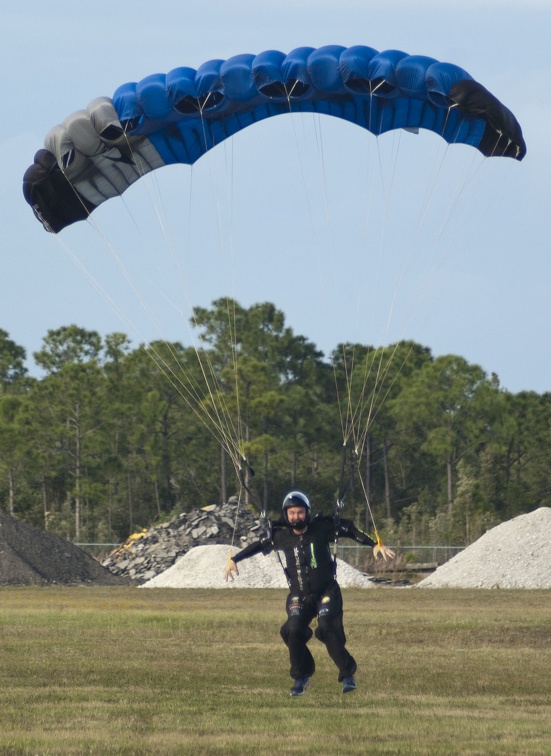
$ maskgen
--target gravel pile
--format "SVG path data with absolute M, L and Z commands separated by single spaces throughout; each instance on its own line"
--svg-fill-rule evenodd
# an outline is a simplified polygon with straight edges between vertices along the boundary
M 143 583 L 164 572 L 189 550 L 199 545 L 216 544 L 232 544 L 232 537 L 237 551 L 249 543 L 258 539 L 264 532 L 259 519 L 242 505 L 238 507 L 237 502 L 231 500 L 223 505 L 213 505 L 178 515 L 170 521 L 133 535 L 125 542 L 102 561 L 103 566 L 116 575 L 129 577 L 139 583 Z M 237 518 L 237 523 L 234 536 L 234 525 Z
M 115 576 L 90 555 L 78 547 L 56 535 L 21 522 L 4 511 L 0 510 L 0 585 L 45 585 L 54 584 L 77 585 L 112 585 L 129 584 L 129 580 Z
M 260 554 L 238 563 L 239 575 L 232 581 L 224 582 L 224 571 L 228 561 L 229 549 L 228 545 L 204 545 L 195 547 L 178 560 L 174 565 L 161 574 L 144 583 L 141 587 L 148 588 L 168 587 L 175 588 L 287 588 L 287 583 L 281 566 L 275 554 L 265 556 Z M 341 587 L 352 587 L 371 588 L 375 585 L 368 577 L 338 558 L 337 575 Z M 233 553 L 238 553 L 234 548 Z
M 446 587 L 473 588 L 530 589 L 551 588 L 551 508 L 543 507 L 528 514 L 521 515 L 490 530 L 469 547 L 441 566 L 432 574 L 420 582 L 416 587 L 425 588 L 442 588 Z

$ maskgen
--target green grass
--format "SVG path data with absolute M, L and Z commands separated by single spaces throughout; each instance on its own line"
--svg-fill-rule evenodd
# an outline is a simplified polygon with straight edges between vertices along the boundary
M 240 753 L 539 754 L 551 754 L 551 593 L 547 591 L 477 591 L 377 589 L 345 591 L 345 621 L 350 649 L 358 661 L 358 691 L 343 697 L 334 668 L 320 642 L 311 641 L 318 669 L 306 696 L 291 699 L 287 652 L 278 634 L 284 618 L 284 591 L 139 590 L 135 588 L 52 588 L 4 588 L 0 590 L 0 754 L 159 754 Z

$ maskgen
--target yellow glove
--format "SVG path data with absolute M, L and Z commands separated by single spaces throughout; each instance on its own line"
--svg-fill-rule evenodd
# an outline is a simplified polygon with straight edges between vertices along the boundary
M 375 559 L 378 559 L 379 554 L 382 556 L 384 561 L 390 558 L 391 559 L 395 557 L 395 552 L 386 546 L 385 546 L 379 538 L 377 544 L 373 548 L 373 555 Z
M 231 557 L 228 560 L 227 565 L 225 569 L 225 581 L 228 582 L 228 580 L 234 581 L 234 577 L 232 573 L 239 575 L 238 567 Z

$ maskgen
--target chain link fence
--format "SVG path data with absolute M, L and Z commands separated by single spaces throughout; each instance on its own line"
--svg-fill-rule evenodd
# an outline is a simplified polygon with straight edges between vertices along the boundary
M 391 573 L 402 573 L 431 572 L 466 548 L 462 546 L 442 545 L 424 546 L 411 545 L 397 546 L 389 546 L 396 552 L 396 559 L 385 563 L 382 559 L 374 560 L 371 547 L 358 544 L 346 544 L 338 543 L 337 548 L 337 556 L 344 561 L 359 570 L 370 574 Z
M 84 550 L 96 558 L 102 558 L 121 545 L 121 542 L 111 543 L 92 543 L 74 542 L 74 545 Z
M 391 546 L 396 554 L 396 559 L 386 562 L 381 559 L 375 560 L 371 547 L 352 543 L 338 543 L 337 548 L 337 556 L 355 568 L 370 575 L 389 577 L 395 579 L 430 573 L 453 557 L 465 548 L 464 546 L 441 545 L 423 546 L 413 545 Z M 75 544 L 100 560 L 120 545 L 120 543 L 80 543 Z

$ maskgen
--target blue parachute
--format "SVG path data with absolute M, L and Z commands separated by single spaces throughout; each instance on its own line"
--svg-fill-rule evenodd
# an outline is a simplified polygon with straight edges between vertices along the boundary
M 86 110 L 78 111 L 50 131 L 32 166 L 25 173 L 23 184 L 25 198 L 47 230 L 55 233 L 72 223 L 85 218 L 103 201 L 118 195 L 147 172 L 174 163 L 191 164 L 222 141 L 250 125 L 277 114 L 310 112 L 324 114 L 350 121 L 378 136 L 392 129 L 431 130 L 450 143 L 464 143 L 480 150 L 486 156 L 506 156 L 521 160 L 527 152 L 520 126 L 512 113 L 459 66 L 394 50 L 379 52 L 366 46 L 299 47 L 288 54 L 276 51 L 239 55 L 226 60 L 211 60 L 196 69 L 180 68 L 119 87 L 111 98 L 103 97 L 92 101 Z

